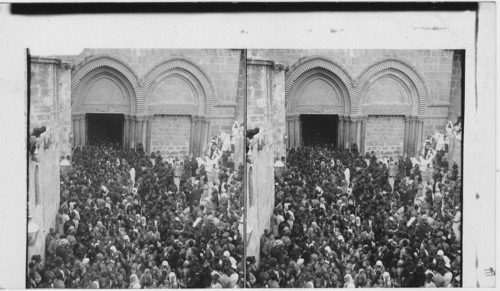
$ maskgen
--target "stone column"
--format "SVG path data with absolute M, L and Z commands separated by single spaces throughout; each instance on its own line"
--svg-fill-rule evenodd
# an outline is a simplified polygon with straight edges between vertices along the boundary
M 129 129 L 130 130 L 129 137 L 129 148 L 134 148 L 134 150 L 136 146 L 135 142 L 136 128 L 136 117 L 134 116 L 130 116 Z
M 194 146 L 194 156 L 196 157 L 200 157 L 200 144 L 201 136 L 200 138 L 201 132 L 201 121 L 199 117 L 197 115 L 195 118 L 195 127 Z
M 73 116 L 74 138 L 74 146 L 76 147 L 80 145 L 81 144 L 80 135 L 80 115 L 77 113 L 76 112 Z
M 147 153 L 147 149 L 148 137 L 147 138 L 148 132 L 148 126 L 149 116 L 146 116 L 146 115 L 142 117 L 142 144 L 144 148 L 144 152 Z
M 356 142 L 357 134 L 357 117 L 355 116 L 351 116 L 350 125 L 350 141 L 349 143 L 351 148 L 352 148 L 352 144 Z
M 337 146 L 339 150 L 342 150 L 344 147 L 344 118 L 346 118 L 342 115 L 339 115 L 338 127 L 337 138 Z
M 208 146 L 208 142 L 210 137 L 209 134 L 210 125 L 210 121 L 204 117 L 203 117 L 201 121 L 202 123 L 202 136 L 201 134 L 202 140 L 200 144 L 201 148 L 201 151 L 204 151 Z
M 123 135 L 123 147 L 126 149 L 128 149 L 129 143 L 129 126 L 130 116 L 129 114 L 125 114 L 124 117 Z
M 360 153 L 361 149 L 361 130 L 363 119 L 363 117 L 357 117 L 356 126 L 356 143 L 358 147 L 358 150 Z
M 349 149 L 351 148 L 350 141 L 350 122 L 351 124 L 350 116 L 345 116 L 344 119 L 344 149 Z
M 366 131 L 366 125 L 368 117 L 367 116 L 363 116 L 362 118 L 361 116 L 361 126 L 360 139 L 360 143 L 359 147 L 360 151 L 361 154 L 365 154 L 365 149 Z
M 416 155 L 418 155 L 418 150 L 420 149 L 422 142 L 423 121 L 424 120 L 420 120 L 417 115 L 417 117 L 415 117 L 415 134 L 414 153 Z
M 143 142 L 143 130 L 144 116 L 140 115 L 142 116 L 137 116 L 136 128 L 136 132 L 135 141 L 136 146 Z M 144 142 L 142 145 L 144 146 Z
M 408 154 L 409 136 L 410 128 L 410 118 L 409 116 L 405 116 L 405 120 L 404 137 L 403 152 L 403 156 L 405 154 Z
M 410 157 L 414 157 L 415 156 L 415 152 L 416 134 L 416 121 L 417 121 L 416 117 L 412 116 L 411 118 L 410 116 L 409 131 L 409 147 L 408 145 L 409 151 L 409 155 Z
M 152 135 L 151 137 L 152 131 L 152 124 L 154 119 L 154 115 L 148 115 L 146 121 L 146 138 L 145 136 L 146 142 L 146 153 L 149 154 L 151 153 L 151 147 Z
M 143 116 L 142 119 L 142 133 L 141 138 L 144 150 L 146 151 L 146 145 L 147 141 L 146 137 L 147 133 L 147 124 L 149 116 Z
M 288 140 L 289 148 L 294 147 L 295 145 L 295 139 L 294 120 L 294 116 L 288 116 L 287 119 L 288 136 Z
M 300 147 L 301 145 L 301 140 L 300 123 L 300 118 L 299 116 L 295 116 L 294 119 L 294 125 L 295 139 L 295 143 L 297 147 Z
M 83 114 L 79 116 L 80 122 L 80 142 L 81 146 L 85 146 L 86 144 L 86 116 L 84 112 Z
M 189 145 L 189 149 L 188 154 L 194 154 L 194 146 L 195 140 L 194 142 L 195 132 L 195 117 L 191 115 L 190 118 L 190 134 Z

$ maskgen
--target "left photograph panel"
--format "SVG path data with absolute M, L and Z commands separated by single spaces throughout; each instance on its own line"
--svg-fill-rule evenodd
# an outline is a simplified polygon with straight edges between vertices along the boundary
M 243 287 L 243 258 L 245 254 L 244 219 L 244 133 L 246 82 L 246 51 L 241 49 L 85 49 L 78 55 L 38 56 L 34 50 L 28 52 L 27 153 L 28 166 L 27 197 L 26 288 L 208 288 L 226 288 Z

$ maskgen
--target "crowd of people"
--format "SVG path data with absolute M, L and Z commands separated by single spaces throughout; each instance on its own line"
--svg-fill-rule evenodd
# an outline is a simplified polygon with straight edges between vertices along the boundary
M 194 157 L 164 159 L 158 151 L 147 156 L 140 145 L 135 149 L 125 149 L 115 146 L 102 144 L 79 147 L 74 150 L 69 170 L 62 171 L 60 204 L 55 226 L 47 237 L 45 261 L 42 265 L 41 255 L 34 255 L 31 259 L 27 276 L 27 288 L 231 288 L 243 285 L 243 261 L 244 251 L 241 221 L 243 210 L 243 186 L 244 168 L 233 161 L 235 147 L 222 147 L 223 141 L 218 138 L 213 140 L 202 163 Z
M 275 207 L 270 219 L 270 228 L 266 230 L 260 241 L 260 263 L 258 268 L 254 257 L 246 258 L 246 286 L 257 288 L 296 288 L 429 287 L 461 287 L 461 207 L 462 199 L 461 180 L 456 163 L 449 168 L 445 148 L 440 148 L 425 169 L 420 169 L 420 165 L 415 165 L 410 158 L 401 156 L 396 159 L 376 156 L 373 152 L 360 156 L 354 144 L 351 150 L 336 150 L 328 146 L 309 146 L 290 149 L 287 154 L 286 169 L 275 177 Z

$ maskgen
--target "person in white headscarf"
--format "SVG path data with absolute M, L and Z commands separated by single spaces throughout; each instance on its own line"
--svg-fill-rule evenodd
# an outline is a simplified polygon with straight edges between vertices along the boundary
M 383 276 L 383 287 L 386 288 L 392 288 L 393 286 L 389 272 L 384 272 L 382 276 Z
M 344 278 L 344 288 L 354 288 L 356 287 L 353 281 L 353 279 L 351 275 L 350 274 L 346 274 Z
M 344 173 L 345 179 L 347 182 L 348 185 L 350 182 L 350 171 L 349 167 L 346 167 Z
M 134 167 L 133 166 L 130 170 L 130 178 L 133 184 L 134 186 L 135 184 L 135 182 L 136 172 Z
M 168 274 L 169 279 L 169 283 L 167 287 L 167 289 L 177 289 L 179 288 L 179 284 L 177 280 L 176 274 L 173 272 L 172 272 Z
M 141 287 L 138 276 L 136 274 L 132 274 L 130 277 L 130 289 L 141 289 Z

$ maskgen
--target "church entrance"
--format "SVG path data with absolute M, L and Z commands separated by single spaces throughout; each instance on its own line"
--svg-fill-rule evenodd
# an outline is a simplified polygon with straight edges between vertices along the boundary
M 109 144 L 111 143 L 121 147 L 123 144 L 123 136 L 124 114 L 86 114 L 87 126 L 87 132 L 88 140 L 89 144 Z
M 311 145 L 325 145 L 323 144 L 333 145 L 337 148 L 338 125 L 339 119 L 338 115 L 300 115 L 301 127 L 302 143 L 304 146 Z

